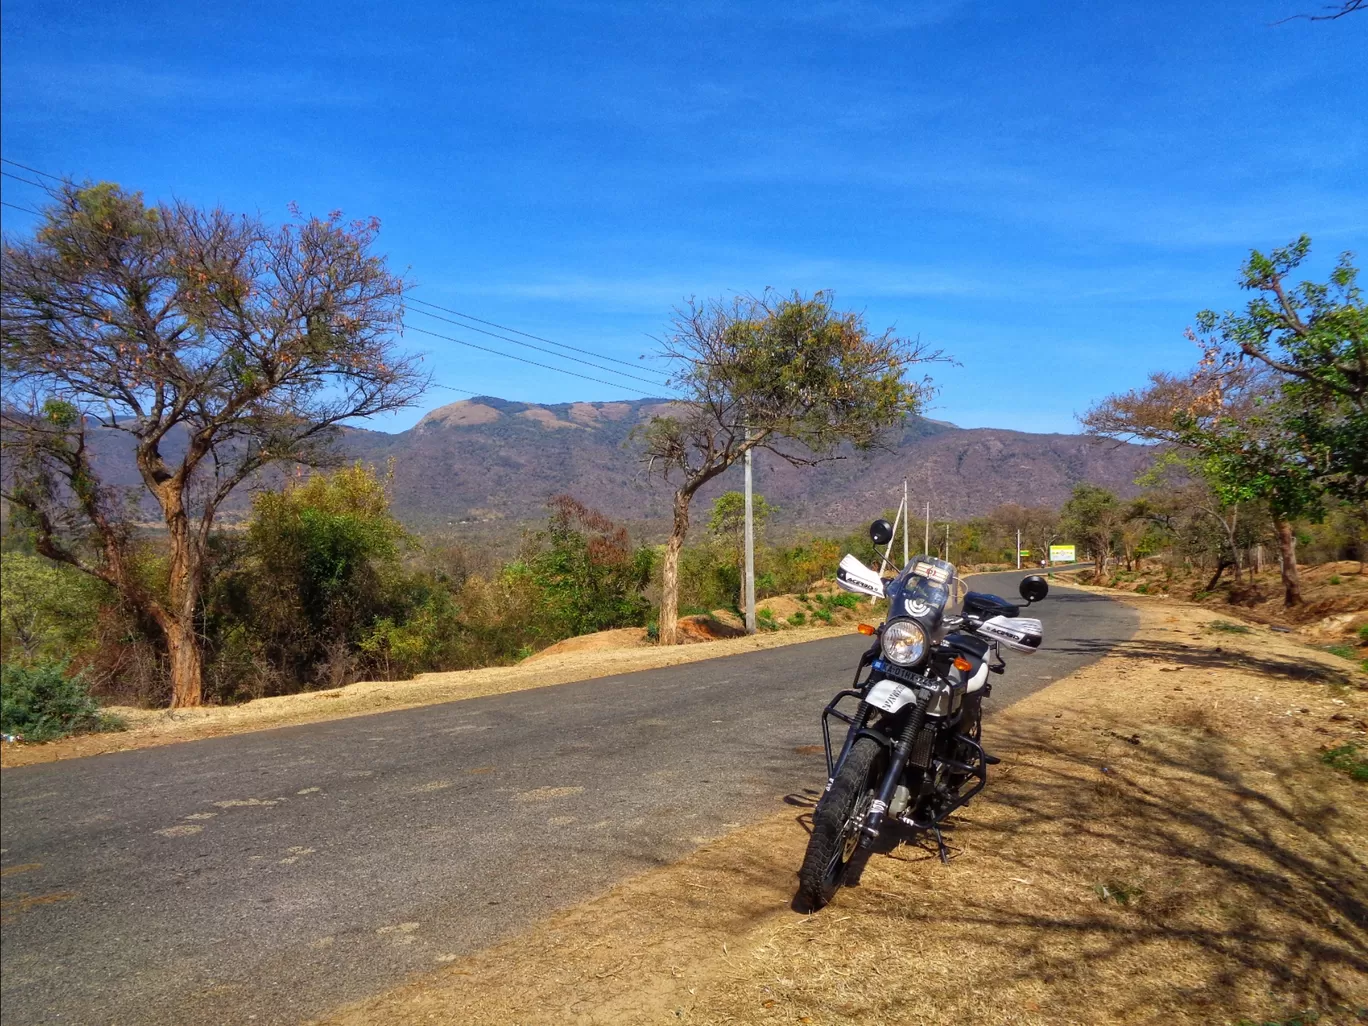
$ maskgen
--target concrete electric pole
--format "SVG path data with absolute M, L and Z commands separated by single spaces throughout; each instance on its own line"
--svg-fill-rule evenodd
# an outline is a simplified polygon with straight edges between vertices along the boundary
M 909 559 L 910 510 L 908 490 L 908 483 L 905 478 L 904 483 L 903 509 L 906 519 L 903 526 L 903 567 L 907 566 Z
M 747 635 L 757 633 L 755 601 L 753 500 L 753 471 L 752 448 L 747 448 L 744 457 L 744 600 L 745 628 Z M 746 441 L 750 441 L 750 427 L 746 427 Z

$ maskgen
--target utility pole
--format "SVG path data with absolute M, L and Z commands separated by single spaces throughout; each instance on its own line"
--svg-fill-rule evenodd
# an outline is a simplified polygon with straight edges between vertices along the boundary
M 903 508 L 906 519 L 903 526 L 903 567 L 907 566 L 909 558 L 910 511 L 907 480 L 905 477 L 904 484 Z
M 947 521 L 946 526 L 945 551 L 945 561 L 950 563 L 950 522 Z
M 744 597 L 745 630 L 747 634 L 755 634 L 757 630 L 755 600 L 753 498 L 752 449 L 748 447 L 744 455 Z M 745 436 L 748 443 L 751 437 L 749 424 L 747 424 Z
M 925 524 L 924 551 L 928 556 L 930 553 L 929 539 L 930 531 L 930 505 L 928 500 L 925 505 Z
M 1021 532 L 1019 528 L 1016 532 L 1016 567 L 1019 571 L 1022 567 L 1021 558 Z

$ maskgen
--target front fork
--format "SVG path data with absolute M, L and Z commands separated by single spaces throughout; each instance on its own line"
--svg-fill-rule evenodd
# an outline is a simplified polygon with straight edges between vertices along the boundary
M 863 825 L 860 846 L 863 850 L 870 848 L 877 839 L 890 802 L 899 783 L 911 754 L 915 741 L 925 721 L 927 705 L 931 697 L 927 696 L 918 699 L 910 714 L 902 732 L 892 749 L 888 767 L 876 796 L 871 803 Z

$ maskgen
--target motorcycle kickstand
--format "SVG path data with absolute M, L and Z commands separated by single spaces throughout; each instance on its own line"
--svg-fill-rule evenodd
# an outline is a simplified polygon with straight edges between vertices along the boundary
M 948 865 L 949 861 L 948 850 L 937 822 L 932 820 L 931 828 L 937 841 L 939 857 L 942 863 Z

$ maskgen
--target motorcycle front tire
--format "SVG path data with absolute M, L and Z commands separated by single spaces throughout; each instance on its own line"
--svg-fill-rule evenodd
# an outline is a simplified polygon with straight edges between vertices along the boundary
M 855 741 L 837 772 L 831 787 L 822 798 L 813 814 L 813 826 L 804 861 L 799 873 L 799 894 L 812 911 L 828 904 L 844 881 L 847 869 L 857 850 L 863 818 L 878 784 L 878 776 L 873 772 L 883 748 L 870 737 L 861 737 Z

